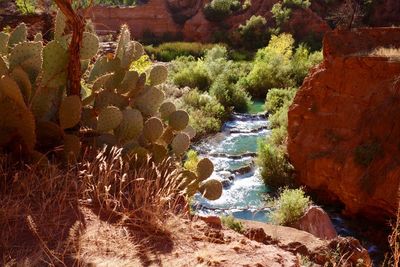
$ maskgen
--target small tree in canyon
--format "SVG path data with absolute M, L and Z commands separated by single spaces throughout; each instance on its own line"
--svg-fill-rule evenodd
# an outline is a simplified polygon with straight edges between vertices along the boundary
M 335 11 L 333 13 L 328 19 L 333 22 L 335 26 L 339 29 L 343 29 L 350 30 L 355 27 L 362 25 L 362 21 L 365 15 L 362 5 L 361 6 L 357 0 L 345 0 L 343 4 L 339 6 L 339 8 Z

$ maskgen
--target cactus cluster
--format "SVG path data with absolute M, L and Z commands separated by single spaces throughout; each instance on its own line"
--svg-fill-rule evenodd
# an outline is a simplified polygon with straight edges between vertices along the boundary
M 177 109 L 172 102 L 164 102 L 165 98 L 164 93 L 157 86 L 165 82 L 168 74 L 166 66 L 156 65 L 146 73 L 139 73 L 131 70 L 131 65 L 145 53 L 141 44 L 131 40 L 130 32 L 127 26 L 122 26 L 115 55 L 96 56 L 99 48 L 99 38 L 91 32 L 84 32 L 80 54 L 85 91 L 82 88 L 82 97 L 74 95 L 66 96 L 67 80 L 67 72 L 69 60 L 68 46 L 71 39 L 71 34 L 66 33 L 66 18 L 58 11 L 55 22 L 54 40 L 44 45 L 41 34 L 36 35 L 33 41 L 27 40 L 27 27 L 22 23 L 10 34 L 0 32 L 0 113 L 8 116 L 0 116 L 0 148 L 6 148 L 18 140 L 18 146 L 23 148 L 34 159 L 43 159 L 43 154 L 61 145 L 64 149 L 63 157 L 69 161 L 78 160 L 82 144 L 98 146 L 118 146 L 122 148 L 126 159 L 150 156 L 157 163 L 171 156 L 181 159 L 190 145 L 190 141 L 195 135 L 194 129 L 188 125 L 189 119 L 187 112 Z M 215 186 L 213 180 L 202 182 L 212 174 L 212 164 L 205 159 L 199 162 L 198 173 L 188 174 L 184 180 L 188 186 L 184 188 L 188 195 L 198 191 L 210 199 L 216 199 L 219 195 L 219 185 Z M 209 184 L 213 184 L 214 189 L 209 188 Z M 83 134 L 90 133 L 90 137 Z

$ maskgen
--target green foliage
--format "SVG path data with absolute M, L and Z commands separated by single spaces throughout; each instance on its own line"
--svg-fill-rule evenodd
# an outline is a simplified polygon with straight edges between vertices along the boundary
M 218 132 L 222 126 L 222 122 L 226 116 L 225 108 L 219 103 L 215 97 L 213 97 L 206 93 L 201 93 L 197 90 L 192 90 L 183 96 L 183 108 L 189 112 L 190 118 L 190 123 L 196 131 L 199 136 L 209 133 Z
M 176 59 L 183 56 L 192 56 L 195 58 L 199 58 L 204 56 L 207 50 L 211 49 L 215 45 L 211 44 L 205 44 L 193 42 L 166 42 L 168 43 L 163 43 L 156 47 L 150 46 L 145 47 L 146 52 L 153 58 L 160 61 L 168 62 Z
M 188 64 L 192 67 L 181 68 L 173 77 L 173 83 L 179 87 L 183 87 L 187 86 L 191 88 L 197 88 L 202 91 L 206 91 L 210 86 L 212 81 L 204 65 L 201 61 L 196 62 L 192 62 L 195 64 Z
M 356 163 L 362 166 L 367 167 L 376 159 L 382 155 L 383 151 L 382 147 L 380 143 L 375 141 L 376 142 L 370 142 L 357 146 L 354 151 L 354 159 Z
M 187 153 L 187 158 L 184 164 L 184 168 L 190 171 L 195 172 L 196 172 L 197 164 L 198 164 L 200 160 L 198 156 L 198 153 L 194 150 L 189 150 Z
M 211 21 L 221 21 L 225 19 L 230 16 L 233 12 L 238 10 L 242 7 L 240 1 L 236 0 L 212 0 L 210 3 L 206 4 L 203 11 L 206 18 L 207 19 Z
M 146 55 L 142 55 L 139 59 L 131 63 L 130 70 L 138 72 L 140 75 L 140 73 L 144 73 L 148 70 L 149 70 L 152 64 L 150 58 Z
M 289 189 L 285 188 L 280 194 L 278 198 L 275 203 L 275 208 L 271 215 L 273 222 L 282 225 L 289 225 L 294 222 L 298 219 L 302 217 L 307 210 L 311 204 L 311 201 L 309 197 L 305 195 L 305 192 L 301 189 Z
M 266 45 L 266 43 L 270 36 L 267 30 L 267 22 L 265 18 L 261 16 L 257 16 L 253 15 L 244 25 L 240 25 L 238 29 L 241 38 L 241 42 L 245 48 L 250 49 L 257 49 L 262 47 Z
M 291 9 L 283 6 L 282 4 L 278 2 L 279 3 L 274 4 L 271 10 L 274 19 L 275 19 L 278 26 L 285 24 L 289 19 L 291 14 Z
M 222 224 L 227 227 L 239 233 L 243 233 L 245 229 L 242 223 L 234 218 L 232 215 L 228 215 L 230 216 L 222 216 L 221 219 Z
M 311 1 L 309 0 L 283 0 L 283 4 L 286 6 L 294 8 L 303 8 L 305 9 L 310 7 L 311 3 Z
M 35 0 L 16 0 L 15 2 L 18 9 L 21 13 L 25 15 L 27 14 L 31 14 L 35 13 L 35 11 L 37 3 Z
M 306 47 L 301 45 L 296 49 L 294 49 L 294 38 L 289 34 L 282 34 L 278 36 L 272 36 L 268 46 L 262 49 L 258 50 L 253 67 L 249 75 L 240 81 L 241 85 L 253 96 L 264 97 L 270 88 L 282 88 L 299 86 L 307 73 L 309 68 L 321 60 L 323 55 L 319 52 L 310 53 Z
M 291 102 L 291 101 L 296 93 L 296 89 L 294 88 L 278 89 L 280 88 L 272 88 L 274 89 L 270 89 L 267 95 L 265 105 L 267 113 L 268 111 L 271 115 L 276 113 L 283 107 L 286 102 Z

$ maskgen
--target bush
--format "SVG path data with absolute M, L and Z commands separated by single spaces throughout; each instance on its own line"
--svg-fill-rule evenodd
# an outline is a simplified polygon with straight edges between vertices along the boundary
M 289 225 L 294 222 L 298 219 L 302 217 L 307 210 L 311 204 L 311 201 L 309 197 L 305 195 L 305 192 L 301 189 L 284 189 L 280 194 L 279 198 L 276 201 L 275 206 L 275 210 L 271 213 L 271 217 L 274 222 L 281 225 Z
M 269 90 L 268 94 L 267 94 L 265 106 L 267 111 L 271 114 L 274 114 L 282 108 L 286 102 L 291 102 L 294 97 L 296 93 L 296 88 L 290 88 L 282 89 L 274 88 L 270 90 Z
M 289 162 L 286 153 L 285 149 L 271 144 L 264 141 L 260 141 L 258 149 L 258 165 L 261 170 L 261 174 L 264 184 L 268 187 L 274 190 L 287 185 L 292 185 L 293 166 Z
M 263 47 L 266 43 L 269 37 L 270 37 L 267 30 L 267 25 L 266 27 L 267 22 L 265 18 L 261 16 L 255 16 L 253 15 L 250 19 L 246 21 L 246 24 L 239 26 L 239 32 L 241 37 L 241 41 L 243 46 L 248 49 L 257 49 Z
M 283 4 L 288 7 L 297 8 L 309 8 L 311 4 L 310 0 L 283 0 Z
M 197 165 L 200 159 L 199 160 L 198 153 L 194 150 L 189 150 L 187 153 L 187 158 L 184 164 L 184 168 L 190 171 L 196 172 Z
M 288 8 L 283 6 L 281 3 L 277 3 L 275 4 L 274 4 L 271 10 L 273 18 L 275 19 L 278 26 L 285 24 L 289 19 L 291 14 L 291 9 Z
M 235 219 L 232 215 L 228 215 L 230 216 L 222 216 L 221 219 L 222 224 L 227 227 L 239 233 L 243 233 L 245 229 L 244 228 L 243 224 L 239 221 Z
M 148 54 L 156 60 L 168 62 L 176 59 L 182 56 L 192 56 L 195 58 L 199 58 L 204 56 L 207 50 L 211 49 L 215 44 L 205 44 L 194 42 L 167 42 L 160 45 L 156 47 L 150 46 L 146 46 L 145 49 Z
M 16 0 L 15 3 L 18 9 L 21 13 L 25 15 L 27 14 L 31 14 L 35 13 L 36 6 L 37 4 L 35 0 Z
M 212 81 L 207 71 L 201 61 L 196 63 L 197 64 L 193 64 L 192 68 L 184 68 L 182 69 L 174 75 L 173 76 L 173 83 L 178 86 L 183 87 L 187 86 L 191 88 L 197 88 L 202 91 L 207 91 L 210 86 Z
M 190 124 L 196 131 L 198 136 L 205 135 L 203 134 L 217 132 L 221 129 L 222 123 L 226 116 L 225 110 L 223 106 L 219 103 L 215 97 L 213 97 L 206 93 L 201 93 L 197 90 L 191 90 L 183 96 L 183 107 L 189 112 L 190 118 Z
M 207 19 L 211 21 L 221 21 L 228 17 L 232 14 L 232 12 L 239 10 L 241 8 L 241 4 L 240 1 L 236 0 L 212 0 L 210 3 L 206 4 L 203 11 L 206 18 Z

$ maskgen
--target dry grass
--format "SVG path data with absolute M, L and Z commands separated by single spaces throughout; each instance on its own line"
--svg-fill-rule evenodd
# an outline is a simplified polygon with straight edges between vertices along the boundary
M 370 56 L 385 57 L 395 60 L 400 60 L 400 48 L 390 47 L 379 47 L 375 49 L 370 53 Z
M 131 242 L 131 249 L 137 242 L 137 246 L 142 248 L 153 242 L 153 237 L 165 238 L 168 234 L 168 226 L 162 222 L 172 214 L 179 213 L 181 217 L 187 207 L 186 202 L 178 190 L 179 182 L 177 167 L 170 158 L 157 165 L 148 158 L 143 160 L 122 158 L 120 150 L 113 148 L 110 153 L 100 152 L 94 157 L 86 156 L 82 163 L 68 166 L 35 166 L 18 163 L 4 156 L 0 156 L 0 265 L 57 266 L 77 266 L 82 265 L 78 256 L 82 240 L 90 240 L 94 236 L 93 231 L 86 231 L 87 215 L 87 207 L 106 224 L 115 223 L 126 228 L 131 238 L 134 234 L 138 237 Z
M 400 202 L 398 208 L 396 221 L 392 224 L 392 233 L 389 235 L 388 240 L 391 252 L 389 256 L 388 254 L 382 266 L 400 266 Z

